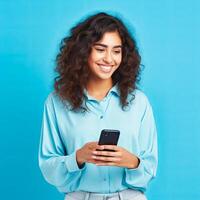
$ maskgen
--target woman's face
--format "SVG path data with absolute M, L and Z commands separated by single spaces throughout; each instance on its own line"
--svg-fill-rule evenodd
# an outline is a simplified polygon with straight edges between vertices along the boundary
M 118 32 L 106 32 L 103 36 L 101 40 L 97 42 L 93 45 L 91 53 L 88 59 L 88 61 L 89 67 L 91 71 L 91 75 L 90 78 L 93 79 L 97 79 L 102 80 L 111 79 L 111 77 L 114 72 L 119 66 L 121 62 L 122 58 L 122 42 Z

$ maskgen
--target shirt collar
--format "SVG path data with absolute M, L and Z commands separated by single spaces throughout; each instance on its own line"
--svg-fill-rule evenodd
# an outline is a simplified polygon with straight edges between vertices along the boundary
M 115 84 L 109 91 L 107 95 L 108 96 L 111 94 L 113 94 L 119 97 L 120 95 L 118 88 L 118 84 Z M 87 99 L 88 100 L 95 100 L 96 102 L 96 99 L 94 97 L 90 96 L 87 90 L 85 88 L 84 91 L 84 95 Z
M 116 94 L 114 95 L 120 96 L 120 93 L 118 88 L 118 84 L 115 84 L 110 90 L 108 94 L 111 93 Z

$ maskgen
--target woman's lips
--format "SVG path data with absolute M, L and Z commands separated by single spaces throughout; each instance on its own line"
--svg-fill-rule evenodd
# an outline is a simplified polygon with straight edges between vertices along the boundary
M 105 73 L 110 73 L 112 71 L 112 67 L 114 66 L 108 65 L 96 64 L 98 65 L 100 70 Z

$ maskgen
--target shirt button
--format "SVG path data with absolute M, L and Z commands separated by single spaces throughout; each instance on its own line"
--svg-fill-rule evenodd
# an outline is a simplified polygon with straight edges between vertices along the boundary
M 102 180 L 106 181 L 106 178 L 105 178 Z
M 100 119 L 103 119 L 103 115 L 102 116 L 101 114 Z

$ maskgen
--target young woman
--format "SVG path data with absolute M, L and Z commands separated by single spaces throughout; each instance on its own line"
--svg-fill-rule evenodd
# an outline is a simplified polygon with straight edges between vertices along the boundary
M 48 97 L 45 103 L 40 144 L 39 153 L 39 165 L 46 180 L 51 184 L 58 188 L 59 191 L 65 193 L 65 200 L 86 199 L 90 200 L 111 199 L 142 200 L 146 198 L 144 193 L 150 181 L 155 177 L 157 165 L 157 142 L 156 129 L 151 105 L 144 93 L 137 88 L 137 84 L 139 80 L 141 59 L 135 41 L 123 23 L 119 18 L 103 13 L 99 13 L 89 17 L 71 29 L 70 35 L 63 39 L 59 53 L 57 57 L 57 68 L 58 76 L 55 80 L 55 89 Z M 102 129 L 113 129 L 121 131 L 117 145 L 98 145 L 99 137 Z

